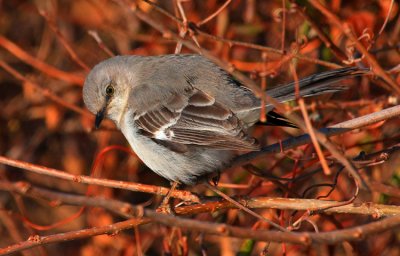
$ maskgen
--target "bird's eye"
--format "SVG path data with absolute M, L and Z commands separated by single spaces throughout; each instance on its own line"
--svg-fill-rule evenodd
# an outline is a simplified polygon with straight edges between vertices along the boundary
M 114 87 L 111 85 L 109 85 L 107 86 L 105 91 L 107 96 L 111 97 L 114 93 Z

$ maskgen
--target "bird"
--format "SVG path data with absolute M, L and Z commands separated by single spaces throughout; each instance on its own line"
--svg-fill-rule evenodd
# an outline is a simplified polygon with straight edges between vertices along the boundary
M 259 121 L 261 108 L 265 107 L 270 125 L 294 126 L 274 111 L 271 104 L 262 105 L 262 101 L 249 89 L 224 70 L 202 55 L 194 54 L 170 54 L 157 56 L 138 56 L 134 55 L 116 56 L 105 60 L 94 66 L 85 79 L 83 90 L 83 99 L 86 106 L 95 116 L 95 127 L 98 128 L 104 118 L 111 119 L 122 133 L 138 157 L 154 172 L 172 182 L 187 185 L 194 185 L 205 180 L 225 169 L 237 154 L 260 150 L 260 145 L 255 138 L 251 136 L 249 129 Z M 346 87 L 336 82 L 361 73 L 357 67 L 347 67 L 315 74 L 298 81 L 301 96 L 306 97 L 344 90 Z M 295 84 L 294 82 L 268 90 L 266 93 L 280 102 L 286 102 L 295 99 Z

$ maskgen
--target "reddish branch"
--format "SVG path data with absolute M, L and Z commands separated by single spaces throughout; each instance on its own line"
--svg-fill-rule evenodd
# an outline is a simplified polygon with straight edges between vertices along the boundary
M 16 57 L 27 64 L 35 68 L 44 74 L 57 79 L 73 84 L 81 86 L 83 85 L 84 79 L 82 76 L 72 74 L 58 69 L 36 58 L 29 54 L 14 43 L 10 41 L 6 38 L 0 34 L 0 47 L 2 47 L 8 51 Z
M 317 9 L 326 17 L 327 21 L 334 25 L 344 32 L 345 34 L 351 41 L 356 47 L 358 51 L 360 51 L 369 63 L 371 67 L 375 74 L 382 78 L 386 83 L 388 83 L 397 95 L 400 95 L 400 87 L 386 72 L 380 65 L 374 56 L 370 53 L 368 51 L 360 41 L 358 40 L 349 24 L 341 21 L 340 19 L 327 8 L 317 0 L 310 0 L 309 2 Z
M 177 216 L 167 215 L 139 207 L 131 207 L 127 209 L 126 204 L 123 208 L 126 216 L 135 216 L 132 219 L 106 226 L 84 229 L 46 236 L 31 236 L 26 241 L 15 244 L 0 250 L 0 255 L 5 255 L 17 252 L 38 246 L 51 243 L 66 241 L 104 234 L 114 234 L 126 229 L 130 229 L 135 226 L 148 223 L 151 221 L 174 227 L 180 227 L 192 231 L 196 231 L 223 236 L 253 239 L 261 241 L 276 242 L 283 242 L 307 245 L 314 243 L 323 243 L 334 244 L 345 241 L 355 241 L 363 239 L 368 235 L 375 234 L 400 226 L 400 215 L 398 215 L 368 224 L 346 229 L 336 231 L 315 233 L 307 232 L 283 232 L 263 230 L 256 230 L 249 228 L 241 228 L 228 225 L 182 218 Z M 77 196 L 80 202 L 86 202 L 78 196 L 67 195 L 66 199 L 73 201 Z M 115 201 L 110 200 L 110 204 L 115 205 Z M 47 192 L 44 195 L 53 194 Z M 89 197 L 87 202 L 91 200 Z
M 345 53 L 337 46 L 334 43 L 330 38 L 328 34 L 327 36 L 325 33 L 315 21 L 306 13 L 304 9 L 296 5 L 295 1 L 294 0 L 290 0 L 291 3 L 294 4 L 295 8 L 310 25 L 314 30 L 317 34 L 320 39 L 325 45 L 326 47 L 330 49 L 337 58 L 342 61 L 347 59 L 347 57 Z
M 39 14 L 43 16 L 47 22 L 49 26 L 53 31 L 56 35 L 60 42 L 66 50 L 70 56 L 72 60 L 76 63 L 87 72 L 89 72 L 90 68 L 80 59 L 76 53 L 73 48 L 67 40 L 63 35 L 57 26 L 54 20 L 52 20 L 48 14 L 48 13 L 43 10 L 39 10 Z
M 64 107 L 82 115 L 92 118 L 94 118 L 92 114 L 90 112 L 79 107 L 66 101 L 62 98 L 54 94 L 50 89 L 44 88 L 41 86 L 20 73 L 5 62 L 1 60 L 0 61 L 0 67 L 1 67 L 16 78 L 25 84 L 25 85 L 33 87 L 34 89 L 38 91 L 45 97 L 55 102 Z
M 331 207 L 341 203 L 337 201 L 329 201 L 313 199 L 288 198 L 266 197 L 255 197 L 251 198 L 245 197 L 234 197 L 237 201 L 251 209 L 275 209 L 286 210 L 311 211 L 321 213 L 335 213 L 365 215 L 370 215 L 377 218 L 392 216 L 400 214 L 400 206 L 377 204 L 369 202 L 363 203 L 353 203 L 336 207 Z M 25 182 L 9 183 L 11 182 L 0 181 L 0 190 L 12 192 L 37 200 L 42 200 L 51 201 L 52 206 L 70 205 L 94 207 L 100 207 L 108 210 L 124 218 L 132 218 L 137 216 L 138 212 L 142 211 L 142 207 L 134 205 L 110 198 L 95 197 L 59 192 L 33 186 Z M 178 215 L 193 215 L 208 212 L 212 212 L 237 208 L 236 205 L 220 198 L 210 197 L 204 197 L 201 203 L 175 207 L 174 212 Z
M 26 170 L 31 171 L 38 174 L 51 176 L 57 178 L 76 182 L 85 184 L 106 186 L 108 187 L 124 189 L 134 191 L 138 191 L 148 193 L 156 194 L 166 196 L 169 190 L 169 189 L 162 187 L 148 185 L 129 182 L 112 180 L 96 178 L 91 177 L 82 175 L 73 175 L 62 171 L 47 167 L 33 164 L 21 161 L 15 160 L 10 159 L 0 155 L 0 163 Z M 184 201 L 198 202 L 199 201 L 198 197 L 188 191 L 174 190 L 171 196 L 175 198 L 178 198 Z
M 206 38 L 219 42 L 225 43 L 230 46 L 234 46 L 233 45 L 245 47 L 251 49 L 255 49 L 273 55 L 278 55 L 279 59 L 287 53 L 282 51 L 281 50 L 266 46 L 257 44 L 224 38 L 219 36 L 207 33 L 203 31 L 193 23 L 189 22 L 188 25 L 188 29 L 192 31 L 192 33 L 197 34 Z M 331 62 L 325 61 L 307 56 L 300 53 L 293 53 L 293 57 L 312 63 L 332 68 L 339 68 L 343 66 Z M 154 3 L 148 0 L 142 0 L 151 5 L 159 12 L 168 17 L 176 22 L 181 23 L 183 26 L 183 21 L 176 17 L 171 14 Z M 198 52 L 198 49 L 194 49 L 189 46 L 185 44 L 188 48 Z M 171 35 L 168 33 L 162 35 L 168 38 Z M 148 19 L 143 17 L 141 18 Z

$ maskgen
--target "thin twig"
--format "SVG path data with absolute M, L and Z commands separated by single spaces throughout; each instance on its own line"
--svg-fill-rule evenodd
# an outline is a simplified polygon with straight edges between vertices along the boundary
M 290 68 L 292 75 L 293 75 L 296 88 L 296 95 L 297 101 L 299 105 L 307 130 L 310 136 L 311 141 L 318 156 L 321 165 L 325 175 L 330 175 L 331 171 L 325 158 L 320 145 L 317 140 L 316 135 L 313 128 L 307 111 L 305 107 L 304 97 L 299 97 L 299 81 L 296 70 L 294 66 L 293 62 L 290 63 Z
M 358 40 L 348 23 L 342 23 L 339 18 L 335 15 L 317 0 L 310 0 L 309 3 L 313 5 L 317 9 L 327 18 L 327 21 L 333 24 L 346 34 L 345 35 L 352 41 L 356 47 L 365 57 L 368 61 L 375 74 L 382 78 L 386 82 L 388 83 L 397 95 L 400 95 L 400 88 L 398 84 L 390 77 L 380 65 L 377 61 L 375 57 L 369 53 L 362 43 Z
M 66 101 L 62 98 L 56 95 L 52 92 L 51 93 L 50 89 L 44 88 L 20 73 L 5 62 L 1 60 L 0 61 L 0 67 L 1 67 L 16 78 L 17 79 L 21 81 L 26 85 L 31 86 L 36 90 L 40 92 L 43 96 L 55 102 L 64 107 L 84 116 L 91 118 L 95 118 L 94 117 L 90 112 L 79 107 Z
M 285 52 L 285 46 L 286 28 L 286 10 L 287 12 L 286 6 L 286 2 L 285 0 L 281 0 L 282 8 L 282 19 L 281 24 L 282 22 L 281 33 L 281 51 L 284 52 Z
M 195 24 L 199 27 L 208 22 L 214 18 L 220 13 L 230 4 L 231 0 L 227 0 L 225 3 L 212 14 L 208 16 L 208 17 L 197 23 Z
M 187 27 L 188 27 L 187 24 L 188 24 L 185 12 L 181 3 L 188 0 L 175 0 L 175 3 L 180 15 L 182 19 L 182 22 L 177 22 L 177 23 L 179 30 L 179 35 L 181 38 L 185 38 L 186 35 L 188 30 Z M 181 52 L 182 48 L 182 42 L 178 41 L 175 50 L 175 54 L 179 54 Z
M 378 33 L 378 36 L 381 35 L 385 28 L 388 22 L 391 15 L 394 4 L 395 1 L 393 0 L 391 0 L 390 6 L 384 22 L 381 28 Z
M 286 52 L 282 52 L 281 50 L 270 47 L 265 46 L 241 41 L 228 39 L 218 36 L 207 33 L 201 30 L 195 26 L 191 26 L 192 23 L 189 22 L 188 29 L 193 30 L 193 33 L 198 34 L 202 36 L 219 42 L 223 42 L 231 46 L 234 45 L 241 46 L 262 51 L 262 52 L 266 52 L 278 55 L 280 59 L 282 55 L 286 55 Z M 332 68 L 339 68 L 343 66 L 334 63 L 321 60 L 310 57 L 297 53 L 294 56 L 295 58 L 313 63 Z M 152 2 L 148 0 L 142 0 L 155 8 L 159 12 L 168 17 L 176 22 L 182 23 L 182 20 L 176 17 L 157 5 L 157 4 Z M 150 22 L 157 27 L 157 24 L 150 21 L 150 19 L 139 14 L 145 22 Z M 163 35 L 170 35 L 170 33 L 166 33 Z M 193 50 L 194 49 L 185 45 L 189 48 Z M 158 28 L 162 28 L 159 25 Z
M 287 232 L 287 230 L 274 222 L 264 217 L 249 209 L 246 205 L 242 205 L 241 203 L 236 201 L 214 187 L 207 183 L 205 183 L 206 187 L 226 200 L 237 207 L 238 208 L 246 212 L 262 221 L 264 221 L 266 222 L 277 229 L 281 231 Z
M 85 79 L 81 76 L 72 74 L 73 73 L 63 71 L 51 66 L 44 62 L 34 57 L 6 38 L 0 34 L 0 46 L 8 51 L 16 57 L 22 61 L 35 68 L 42 72 L 44 74 L 46 74 L 51 77 L 59 79 L 72 84 L 82 86 Z
M 73 60 L 81 67 L 87 72 L 89 72 L 90 68 L 80 59 L 61 32 L 54 21 L 52 20 L 48 14 L 48 13 L 43 10 L 39 9 L 39 14 L 44 18 L 49 26 L 53 31 L 72 59 Z
M 336 46 L 329 36 L 325 34 L 325 32 L 321 29 L 319 24 L 318 24 L 306 13 L 304 9 L 299 7 L 295 5 L 296 10 L 301 14 L 303 18 L 307 21 L 317 34 L 320 39 L 325 45 L 328 48 L 332 51 L 339 60 L 347 60 L 347 56 L 346 55 L 340 48 Z M 290 0 L 291 4 L 296 2 L 294 0 Z
M 114 57 L 115 55 L 103 42 L 99 35 L 98 35 L 97 31 L 93 30 L 89 30 L 88 33 L 97 43 L 100 48 L 110 57 Z

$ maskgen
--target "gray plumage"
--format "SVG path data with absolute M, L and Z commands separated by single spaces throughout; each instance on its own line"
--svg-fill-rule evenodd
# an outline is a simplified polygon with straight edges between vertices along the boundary
M 222 170 L 235 157 L 235 151 L 245 151 L 260 150 L 257 141 L 246 132 L 258 120 L 261 102 L 253 93 L 216 65 L 200 55 L 165 55 L 152 57 L 130 56 L 120 56 L 108 59 L 95 66 L 86 79 L 83 90 L 83 99 L 89 110 L 96 115 L 96 127 L 104 116 L 111 119 L 122 132 L 135 152 L 150 169 L 169 180 L 187 184 L 195 184 L 199 177 Z M 332 86 L 332 83 L 360 72 L 354 68 L 345 68 L 326 72 L 303 79 L 299 82 L 302 96 L 309 96 L 341 90 L 342 86 Z M 289 84 L 267 91 L 269 95 L 280 101 L 287 101 L 294 98 L 294 84 Z M 272 106 L 267 105 L 267 111 L 272 110 Z

